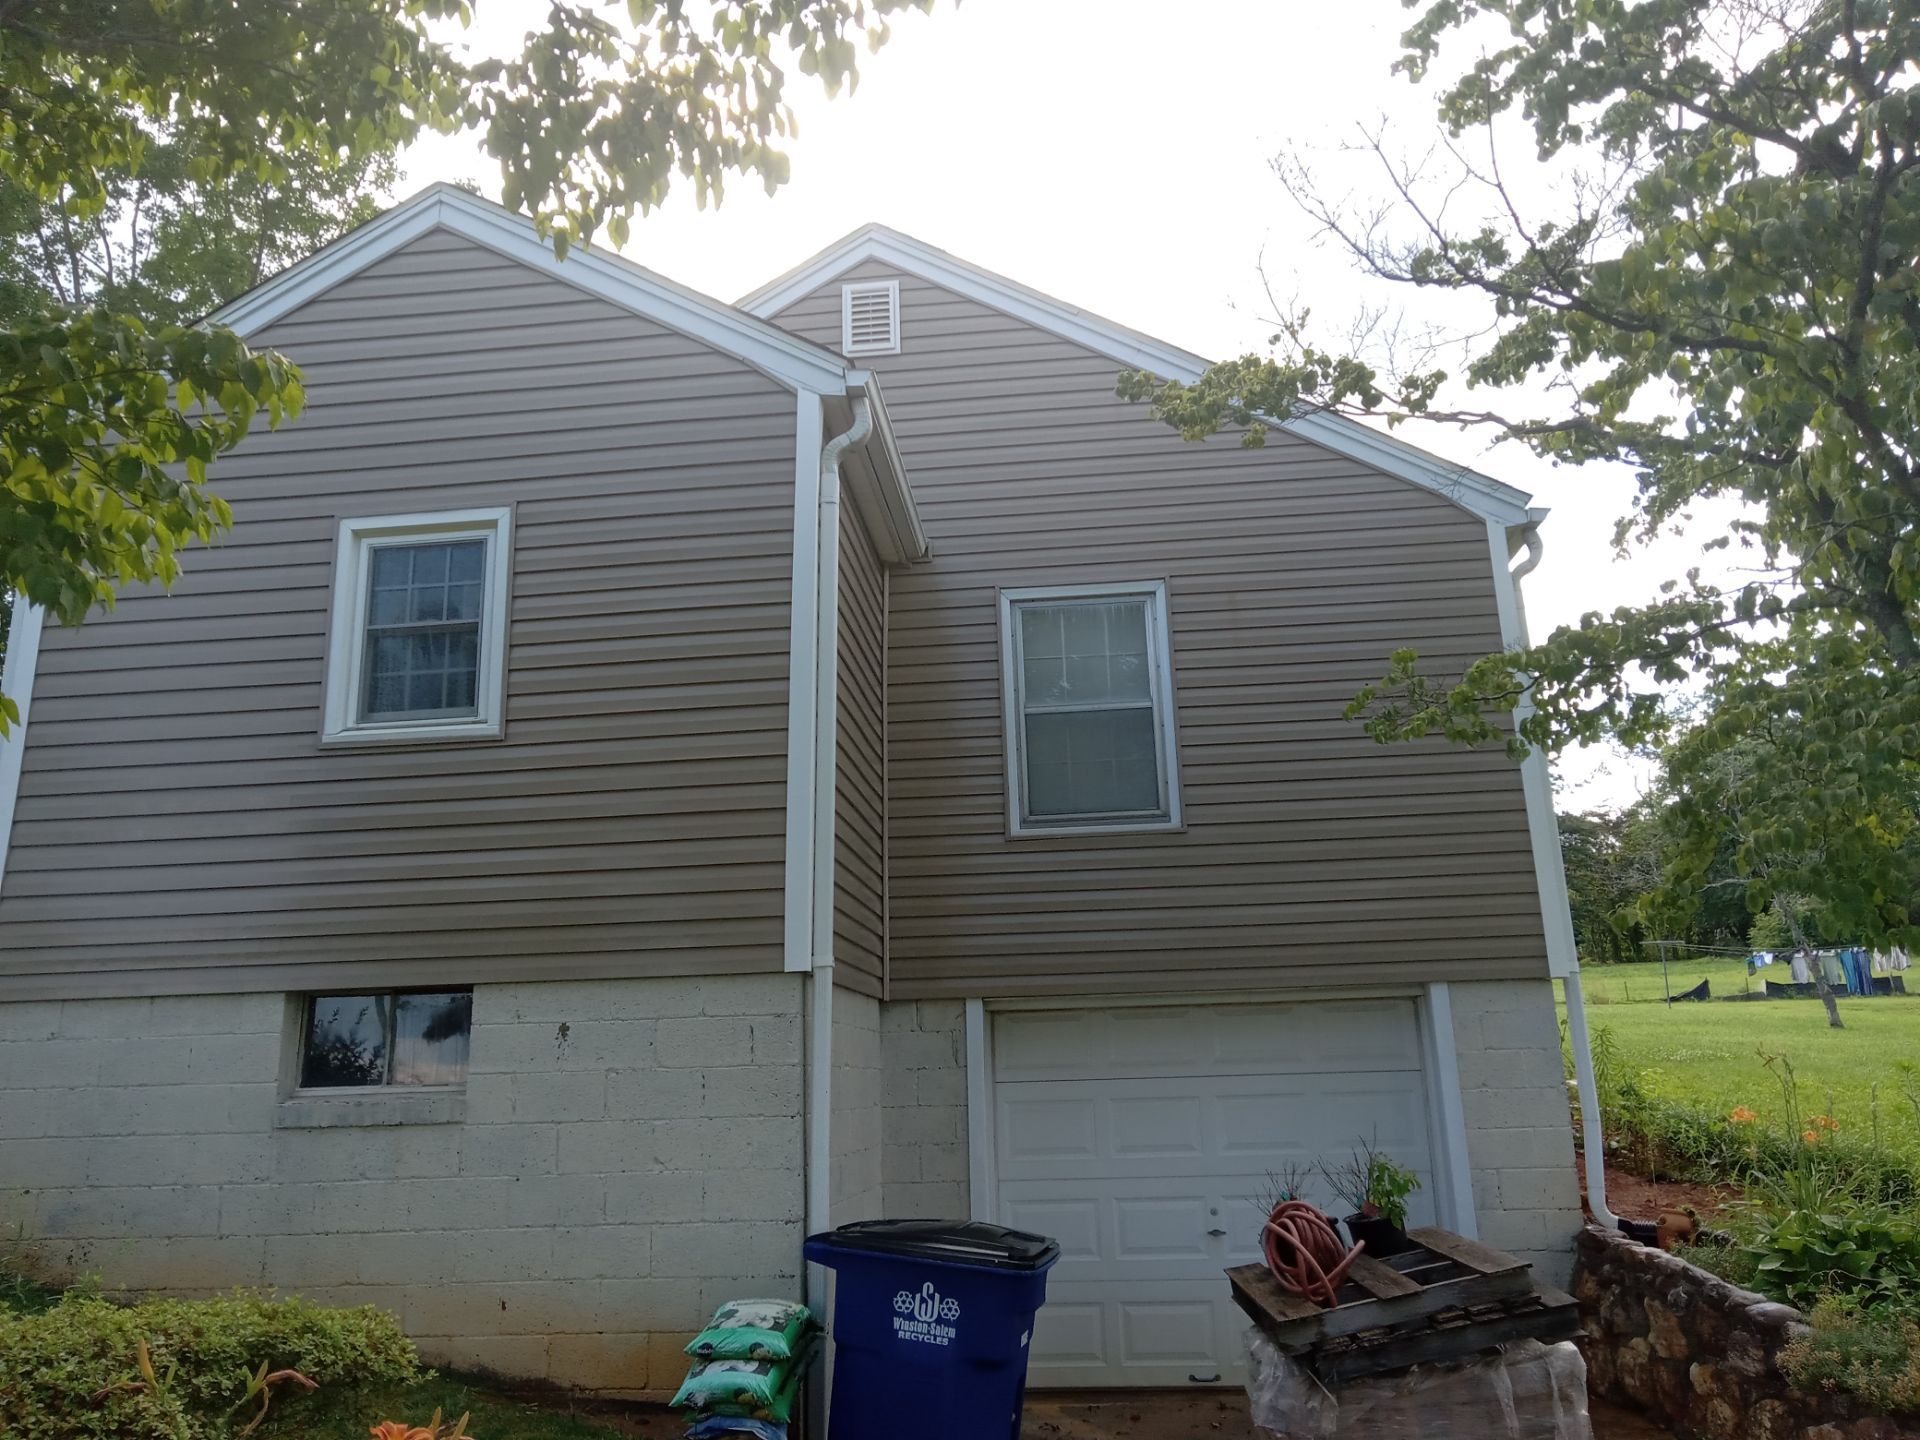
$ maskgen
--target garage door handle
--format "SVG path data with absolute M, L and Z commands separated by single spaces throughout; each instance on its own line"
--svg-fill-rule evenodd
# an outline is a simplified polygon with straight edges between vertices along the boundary
M 1212 1237 L 1224 1237 L 1228 1232 L 1223 1229 L 1216 1228 L 1208 1230 L 1207 1234 Z
M 1190 1373 L 1188 1377 L 1189 1382 L 1203 1384 L 1214 1384 L 1220 1382 L 1221 1375 L 1217 1372 L 1211 1375 L 1203 1376 Z

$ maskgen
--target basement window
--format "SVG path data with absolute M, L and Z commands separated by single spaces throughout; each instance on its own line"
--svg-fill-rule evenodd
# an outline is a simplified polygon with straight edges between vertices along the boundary
M 899 314 L 899 281 L 881 281 L 843 284 L 843 355 L 850 356 L 898 353 L 901 348 Z
M 1001 591 L 1003 681 L 1009 785 L 1009 829 L 1013 835 L 1176 828 L 1181 822 L 1165 584 L 1156 582 L 1130 585 L 1087 585 Z
M 370 993 L 357 995 L 318 995 L 308 998 L 304 1016 L 298 1078 L 299 1090 L 360 1090 L 384 1087 L 452 1087 L 465 1083 L 471 1035 L 472 991 L 464 989 L 451 991 Z
M 339 528 L 328 652 L 323 741 L 328 744 L 497 738 L 501 734 L 511 518 L 506 507 L 465 511 L 346 520 Z

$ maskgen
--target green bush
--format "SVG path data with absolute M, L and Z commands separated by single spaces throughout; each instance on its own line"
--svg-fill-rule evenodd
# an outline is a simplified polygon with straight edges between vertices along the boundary
M 1847 1393 L 1880 1411 L 1920 1410 L 1920 1329 L 1911 1304 L 1866 1306 L 1834 1297 L 1823 1300 L 1812 1309 L 1812 1333 L 1789 1342 L 1780 1355 L 1782 1372 L 1801 1390 Z
M 301 1301 L 239 1292 L 212 1300 L 150 1300 L 126 1307 L 91 1297 L 70 1297 L 41 1313 L 0 1316 L 0 1435 L 23 1440 L 214 1440 L 244 1425 L 258 1401 L 248 1402 L 250 1380 L 265 1371 L 295 1370 L 322 1386 L 407 1381 L 420 1374 L 416 1354 L 392 1315 L 373 1307 L 331 1309 Z M 142 1378 L 138 1360 L 143 1341 L 150 1352 L 154 1378 Z
M 1658 1098 L 1650 1092 L 1640 1072 L 1624 1057 L 1610 1029 L 1602 1024 L 1591 1033 L 1596 1085 L 1609 1159 L 1634 1173 L 1649 1176 L 1675 1175 L 1704 1181 L 1754 1185 L 1794 1167 L 1803 1151 L 1800 1120 L 1792 1118 L 1778 1128 L 1743 1122 Z M 1851 1196 L 1871 1202 L 1905 1206 L 1920 1199 L 1920 1174 L 1905 1156 L 1871 1139 L 1862 1142 L 1824 1131 L 1818 1145 Z M 1920 1081 L 1906 1079 L 1907 1100 L 1920 1123 Z M 1791 1084 L 1790 1068 L 1781 1060 L 1776 1075 L 1783 1084 Z

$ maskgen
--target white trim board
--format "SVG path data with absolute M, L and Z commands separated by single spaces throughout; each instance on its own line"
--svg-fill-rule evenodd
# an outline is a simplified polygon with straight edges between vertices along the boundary
M 1209 367 L 1204 358 L 1072 306 L 887 227 L 869 223 L 793 269 L 742 297 L 736 304 L 750 314 L 769 318 L 853 266 L 871 260 L 884 262 L 1125 364 L 1189 384 Z M 1275 425 L 1332 451 L 1431 490 L 1474 514 L 1513 525 L 1526 519 L 1529 499 L 1526 493 L 1468 467 L 1458 465 L 1352 419 L 1327 412 L 1309 412 Z
M 1418 1007 L 1433 1140 L 1437 1212 L 1444 1226 L 1469 1239 L 1478 1238 L 1477 1217 L 1459 1071 L 1457 1039 L 1451 1006 L 1450 985 L 1445 981 L 1428 984 Z
M 1561 977 L 1578 970 L 1577 945 L 1570 917 L 1570 903 L 1552 791 L 1552 776 L 1545 753 L 1533 745 L 1519 765 L 1550 976 Z M 1510 567 L 1509 526 L 1490 519 L 1487 524 L 1489 551 L 1494 574 L 1496 607 L 1502 642 L 1511 651 L 1527 645 L 1518 585 Z M 1535 712 L 1530 698 L 1522 694 L 1511 715 L 1516 727 Z
M 564 282 L 739 358 L 791 387 L 840 393 L 852 368 L 845 359 L 777 327 L 605 251 L 589 246 L 575 246 L 563 262 L 529 219 L 451 185 L 434 184 L 215 312 L 208 320 L 247 335 L 264 328 L 310 300 L 437 227 L 462 236 Z
M 410 743 L 501 738 L 505 730 L 504 697 L 512 569 L 512 506 L 497 506 L 438 512 L 345 518 L 338 525 L 325 670 L 322 743 L 328 746 Z M 362 717 L 370 586 L 369 571 L 374 551 L 383 545 L 432 540 L 480 540 L 485 546 L 474 716 L 457 718 L 367 720 Z
M 28 722 L 45 614 L 43 608 L 29 603 L 23 596 L 16 598 L 4 666 L 0 671 L 0 693 L 11 697 L 19 710 L 19 722 L 0 743 L 0 887 L 4 886 L 6 866 L 23 767 Z

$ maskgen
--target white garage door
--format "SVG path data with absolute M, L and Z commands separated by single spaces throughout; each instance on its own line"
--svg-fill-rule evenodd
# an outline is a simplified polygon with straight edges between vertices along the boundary
M 1244 1319 L 1230 1300 L 1224 1267 L 1258 1260 L 1259 1202 L 1272 1173 L 1287 1164 L 1346 1157 L 1361 1136 L 1421 1173 L 1424 1188 L 1410 1202 L 1411 1223 L 1431 1223 L 1433 1180 L 1418 1020 L 1411 999 L 1002 1013 L 993 1025 L 994 1129 L 998 1215 L 1001 1223 L 1057 1237 L 1063 1247 L 1033 1339 L 1030 1384 L 1055 1387 L 1160 1386 L 1241 1379 Z M 1328 1209 L 1335 1204 L 1321 1184 L 1310 1196 Z

